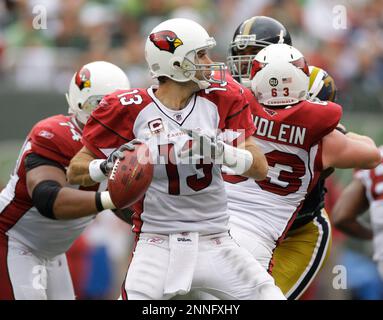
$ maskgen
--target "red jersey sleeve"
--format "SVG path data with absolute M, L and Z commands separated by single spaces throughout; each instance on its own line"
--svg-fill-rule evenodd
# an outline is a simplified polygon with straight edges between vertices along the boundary
M 129 91 L 120 90 L 110 95 L 104 97 L 97 108 L 93 111 L 83 131 L 82 143 L 86 147 L 98 157 L 101 158 L 105 158 L 110 151 L 135 138 L 133 131 L 134 122 L 139 112 L 142 108 L 143 102 L 139 105 L 123 105 L 120 99 L 124 98 L 123 101 L 128 101 L 129 95 L 140 94 L 140 90 L 136 89 L 137 90 L 127 90 Z
M 64 166 L 64 167 L 68 166 L 71 159 L 82 147 L 81 140 L 81 131 L 70 121 L 70 117 L 59 115 L 45 119 L 36 124 L 32 129 L 29 135 L 29 139 L 31 143 L 31 152 L 38 154 L 43 157 L 54 161 Z
M 258 101 L 249 88 L 243 87 L 245 96 L 249 103 L 251 114 L 255 116 L 260 111 L 258 111 L 261 106 Z
M 335 129 L 339 123 L 341 119 L 342 115 L 342 107 L 335 103 L 329 101 L 324 103 L 321 102 L 319 103 L 307 101 L 308 104 L 310 104 L 304 111 L 312 113 L 310 114 L 305 113 L 305 117 L 312 120 L 310 124 L 311 140 L 311 144 L 317 143 L 325 136 Z
M 205 90 L 204 96 L 211 101 L 217 106 L 219 115 L 219 121 L 218 128 L 222 130 L 243 130 L 246 138 L 250 136 L 255 132 L 255 128 L 251 114 L 250 105 L 246 97 L 244 89 L 241 85 L 233 81 L 229 81 L 226 86 L 222 87 L 216 86 L 212 86 Z

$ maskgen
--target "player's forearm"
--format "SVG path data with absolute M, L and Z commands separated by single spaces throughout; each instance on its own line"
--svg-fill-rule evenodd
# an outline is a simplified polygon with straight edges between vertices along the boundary
M 95 214 L 98 212 L 96 205 L 96 192 L 84 191 L 68 188 L 65 187 L 60 190 L 54 203 L 53 209 L 54 217 L 60 220 L 74 219 L 83 217 Z
M 67 170 L 67 179 L 70 185 L 79 185 L 87 187 L 95 185 L 96 183 L 90 176 L 89 169 L 89 165 L 93 159 L 94 160 L 93 156 L 87 153 L 81 151 L 73 157 Z
M 53 215 L 55 219 L 62 220 L 66 220 L 80 218 L 92 215 L 97 213 L 105 209 L 115 209 L 113 204 L 108 196 L 108 192 L 98 193 L 98 197 L 96 192 L 78 190 L 70 188 L 64 187 L 59 192 L 53 206 Z
M 346 134 L 347 138 L 358 141 L 363 142 L 363 143 L 375 148 L 376 148 L 376 144 L 375 143 L 370 137 L 357 134 L 358 133 L 351 132 L 349 132 Z
M 374 168 L 381 163 L 381 157 L 380 152 L 375 143 L 370 137 L 361 135 L 351 132 L 350 132 L 346 134 L 347 138 L 355 141 L 363 145 L 359 148 L 363 149 L 362 155 L 363 156 L 358 158 L 362 161 L 362 165 L 358 166 L 357 167 L 365 169 L 372 169 Z
M 346 234 L 353 237 L 360 238 L 358 239 L 370 240 L 373 238 L 373 234 L 371 229 L 366 227 L 357 221 L 355 220 L 339 220 L 334 223 L 335 227 Z
M 381 155 L 379 150 L 376 146 L 374 142 L 371 143 L 367 142 L 371 139 L 367 137 L 363 137 L 363 140 L 358 138 L 359 139 L 353 139 L 355 140 L 355 144 L 359 145 L 355 147 L 359 149 L 358 151 L 357 151 L 359 155 L 356 159 L 357 164 L 356 162 L 353 167 L 357 168 L 366 169 L 372 169 L 379 165 L 381 162 Z
M 246 144 L 246 150 L 250 152 L 251 153 L 253 157 L 253 161 L 251 166 L 250 169 L 246 171 L 243 175 L 249 177 L 253 178 L 258 181 L 261 181 L 265 179 L 267 175 L 268 171 L 268 165 L 267 160 L 260 148 L 253 144 Z

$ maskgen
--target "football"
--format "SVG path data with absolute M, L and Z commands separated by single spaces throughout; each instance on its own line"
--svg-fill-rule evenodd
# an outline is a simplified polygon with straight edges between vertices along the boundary
M 136 146 L 135 151 L 124 151 L 124 159 L 121 160 L 117 159 L 112 170 L 109 175 L 108 180 L 108 189 L 112 200 L 114 204 L 118 209 L 125 208 L 133 204 L 143 197 L 149 186 L 152 180 L 153 174 L 153 164 L 151 160 L 149 148 L 143 143 Z

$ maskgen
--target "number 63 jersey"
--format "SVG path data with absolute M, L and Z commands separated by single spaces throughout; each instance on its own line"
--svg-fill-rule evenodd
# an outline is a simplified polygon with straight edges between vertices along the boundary
M 216 134 L 217 129 L 243 129 L 243 137 L 250 137 L 255 131 L 248 103 L 240 86 L 234 83 L 229 83 L 225 86 L 212 86 L 193 95 L 188 103 L 183 109 L 176 111 L 167 108 L 155 96 L 155 87 L 125 91 L 118 91 L 104 98 L 94 112 L 84 129 L 83 144 L 98 157 L 103 158 L 114 149 L 135 138 L 142 140 L 149 146 L 154 164 L 154 173 L 152 182 L 142 202 L 135 206 L 134 231 L 139 232 L 166 234 L 184 232 L 198 232 L 202 235 L 228 231 L 227 199 L 219 164 L 197 162 L 191 163 L 179 158 L 178 153 L 191 139 L 183 129 L 196 130 Z
M 231 223 L 260 237 L 269 241 L 271 240 L 277 244 L 281 241 L 292 223 L 306 195 L 316 183 L 322 170 L 322 146 L 321 139 L 335 128 L 339 122 L 342 114 L 341 106 L 331 102 L 317 102 L 303 101 L 295 105 L 282 109 L 275 109 L 267 108 L 257 103 L 252 104 L 252 112 L 257 129 L 254 135 L 257 145 L 261 147 L 268 161 L 269 169 L 266 180 L 259 182 L 243 177 L 226 175 L 224 179 L 228 195 L 228 203 Z

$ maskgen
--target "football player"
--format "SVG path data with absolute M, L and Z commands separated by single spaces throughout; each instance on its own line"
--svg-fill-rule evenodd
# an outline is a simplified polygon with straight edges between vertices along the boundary
M 232 77 L 245 87 L 250 88 L 251 84 L 250 77 L 251 64 L 254 58 L 259 51 L 270 44 L 284 43 L 292 46 L 292 42 L 290 34 L 286 28 L 278 21 L 270 17 L 264 16 L 255 16 L 245 20 L 239 25 L 234 33 L 232 41 L 229 47 L 229 51 L 227 61 L 228 68 Z
M 108 196 L 107 192 L 97 192 L 98 185 L 91 189 L 79 189 L 79 185 L 68 185 L 66 178 L 66 170 L 70 160 L 82 147 L 81 140 L 82 130 L 92 110 L 96 107 L 103 96 L 119 88 L 129 89 L 130 85 L 127 77 L 121 69 L 108 62 L 98 61 L 83 65 L 71 80 L 67 97 L 70 115 L 56 115 L 40 121 L 32 129 L 26 139 L 9 182 L 0 195 L 0 299 L 75 299 L 74 292 L 65 254 L 75 240 L 92 220 L 97 212 L 108 209 L 97 204 L 102 197 Z
M 276 282 L 288 299 L 297 299 L 303 294 L 324 264 L 330 252 L 331 242 L 331 227 L 327 214 L 324 209 L 324 173 L 317 184 L 307 196 L 297 216 L 285 238 L 274 251 L 274 261 L 273 276 Z M 251 63 L 257 53 L 267 45 L 279 43 L 292 44 L 291 36 L 286 28 L 278 21 L 272 18 L 264 16 L 256 16 L 242 22 L 235 31 L 229 50 L 227 62 L 232 76 L 245 87 L 249 88 L 251 83 L 250 78 Z M 325 101 L 335 101 L 336 93 L 336 87 L 333 79 L 322 69 L 310 66 L 309 92 L 308 93 L 311 100 L 317 99 Z M 257 116 L 258 104 L 250 90 L 245 89 L 251 108 L 254 117 Z M 336 129 L 343 131 L 342 126 L 338 125 Z M 329 174 L 333 169 L 329 169 L 325 172 Z
M 274 262 L 273 273 L 273 277 L 288 299 L 299 299 L 315 278 L 325 263 L 330 254 L 332 240 L 331 223 L 324 207 L 325 189 L 325 180 L 335 169 L 329 168 L 321 173 L 317 183 L 307 195 L 304 201 L 284 239 L 275 249 L 273 258 Z M 317 67 L 309 66 L 310 77 L 308 94 L 309 100 L 316 101 L 328 101 L 335 102 L 337 91 L 333 78 L 324 70 Z M 344 128 L 340 123 L 335 129 L 345 134 Z
M 228 233 L 228 216 L 225 190 L 220 168 L 223 162 L 231 172 L 251 177 L 257 181 L 263 180 L 267 172 L 267 162 L 251 137 L 255 129 L 250 114 L 247 101 L 237 83 L 224 81 L 225 64 L 212 62 L 206 51 L 215 46 L 215 41 L 202 26 L 188 19 L 171 19 L 160 24 L 152 30 L 146 41 L 145 56 L 153 77 L 158 79 L 159 85 L 144 89 L 123 90 L 106 96 L 92 115 L 85 128 L 83 138 L 84 147 L 71 161 L 67 178 L 74 183 L 92 180 L 96 183 L 105 179 L 103 168 L 110 168 L 109 164 L 120 156 L 120 152 L 113 152 L 108 158 L 105 150 L 117 147 L 117 151 L 134 148 L 135 144 L 145 141 L 150 149 L 155 165 L 153 181 L 140 205 L 141 209 L 134 217 L 134 230 L 140 235 L 122 289 L 121 299 L 167 299 L 199 289 L 210 292 L 214 297 L 237 299 L 284 299 L 282 292 L 275 285 L 273 279 L 245 249 L 239 247 Z M 243 148 L 237 148 L 225 143 L 217 137 L 216 129 L 231 129 L 235 131 L 240 128 Z M 215 78 L 211 76 L 213 71 L 221 76 Z
M 334 224 L 338 229 L 351 236 L 365 240 L 373 240 L 373 246 L 374 252 L 373 259 L 377 263 L 379 274 L 383 280 L 383 186 L 383 161 L 376 168 L 369 170 L 359 170 L 355 172 L 352 182 L 345 188 L 335 205 L 332 214 Z M 369 208 L 371 224 L 371 228 L 358 221 L 358 217 L 365 212 Z M 383 156 L 383 145 L 380 148 L 381 155 Z
M 306 100 L 309 83 L 309 69 L 303 56 L 297 49 L 285 44 L 272 44 L 261 50 L 253 60 L 252 73 L 252 90 L 259 103 L 254 105 L 253 116 L 257 129 L 254 134 L 257 143 L 264 151 L 269 164 L 269 173 L 264 181 L 257 182 L 251 179 L 237 176 L 225 176 L 230 216 L 230 229 L 232 235 L 240 245 L 248 249 L 269 272 L 273 272 L 273 259 L 276 249 L 285 237 L 302 205 L 307 193 L 311 191 L 324 171 L 331 167 L 344 168 L 357 167 L 374 168 L 380 162 L 380 154 L 374 143 L 370 138 L 350 133 L 346 135 L 336 130 L 342 113 L 341 107 L 336 103 Z M 305 263 L 309 270 L 311 266 L 304 257 L 311 257 L 318 249 L 322 260 L 329 243 L 318 241 L 313 251 L 298 246 L 298 252 L 294 254 L 291 243 L 283 253 L 285 256 L 283 261 L 284 278 L 292 277 L 297 269 L 294 265 Z M 312 228 L 305 228 L 307 235 L 296 235 L 295 242 L 305 242 L 302 238 L 321 235 Z M 313 224 L 318 225 L 319 216 L 313 219 Z M 287 282 L 292 290 L 298 289 Z

